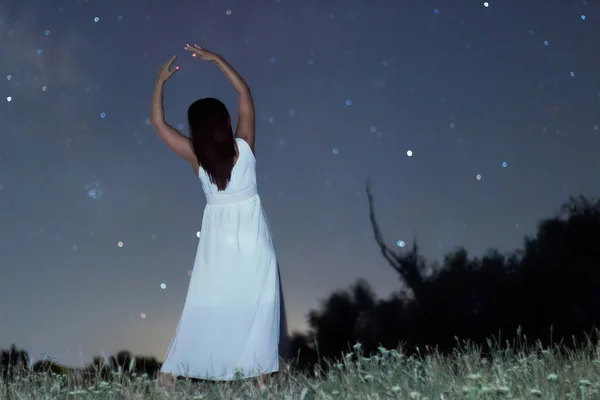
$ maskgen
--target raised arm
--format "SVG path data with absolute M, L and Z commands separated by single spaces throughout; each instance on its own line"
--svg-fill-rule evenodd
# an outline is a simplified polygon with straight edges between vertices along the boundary
M 177 57 L 173 57 L 162 66 L 158 76 L 152 102 L 151 119 L 151 124 L 161 139 L 176 153 L 184 159 L 192 164 L 197 171 L 198 167 L 198 162 L 195 154 L 192 148 L 190 139 L 186 136 L 182 134 L 166 122 L 164 117 L 163 100 L 163 91 L 165 82 L 178 70 L 178 66 L 170 71 L 170 67 Z
M 229 81 L 237 92 L 239 97 L 238 102 L 238 123 L 235 134 L 236 138 L 243 138 L 254 152 L 255 134 L 255 112 L 253 99 L 249 87 L 242 77 L 221 56 L 211 52 L 196 45 L 193 46 L 187 45 L 185 49 L 192 52 L 194 56 L 203 60 L 215 62 L 219 67 Z

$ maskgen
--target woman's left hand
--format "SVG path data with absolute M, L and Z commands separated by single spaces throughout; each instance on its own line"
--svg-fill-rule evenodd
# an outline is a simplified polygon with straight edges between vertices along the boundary
M 185 48 L 185 50 L 192 52 L 192 56 L 193 56 L 202 60 L 207 61 L 215 61 L 218 59 L 218 55 L 212 52 L 197 45 L 191 45 L 187 44 Z

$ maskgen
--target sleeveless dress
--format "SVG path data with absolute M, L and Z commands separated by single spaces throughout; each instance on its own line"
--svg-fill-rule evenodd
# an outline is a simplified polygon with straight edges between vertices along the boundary
M 202 225 L 194 266 L 183 311 L 161 372 L 192 378 L 214 380 L 230 380 L 253 377 L 278 371 L 279 367 L 278 349 L 280 333 L 280 283 L 278 265 L 269 225 L 257 192 L 256 171 L 256 160 L 248 144 L 242 138 L 236 138 L 239 154 L 231 174 L 231 179 L 224 191 L 219 191 L 216 185 L 212 183 L 203 168 L 199 167 L 199 176 L 207 201 L 203 214 Z

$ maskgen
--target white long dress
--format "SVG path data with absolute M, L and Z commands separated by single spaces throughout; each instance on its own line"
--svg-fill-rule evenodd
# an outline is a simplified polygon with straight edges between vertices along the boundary
M 279 367 L 278 349 L 280 333 L 280 284 L 277 260 L 269 226 L 257 190 L 255 158 L 248 144 L 242 139 L 237 138 L 239 155 L 226 190 L 221 191 L 212 183 L 204 170 L 200 167 L 199 176 L 207 201 L 203 216 L 199 242 L 184 309 L 161 372 L 193 378 L 215 380 L 231 380 L 251 377 L 278 371 Z

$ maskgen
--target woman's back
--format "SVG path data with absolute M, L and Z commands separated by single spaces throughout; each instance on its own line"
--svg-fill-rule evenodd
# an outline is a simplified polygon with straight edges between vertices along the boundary
M 220 202 L 225 202 L 229 199 L 234 200 L 233 197 L 238 197 L 242 194 L 256 193 L 256 160 L 252 151 L 244 139 L 240 138 L 235 139 L 238 149 L 238 158 L 232 170 L 230 179 L 225 190 L 220 191 L 215 183 L 210 181 L 209 177 L 205 170 L 200 166 L 198 174 L 205 194 L 209 203 L 213 200 Z

